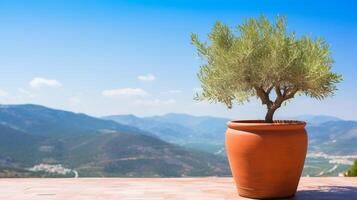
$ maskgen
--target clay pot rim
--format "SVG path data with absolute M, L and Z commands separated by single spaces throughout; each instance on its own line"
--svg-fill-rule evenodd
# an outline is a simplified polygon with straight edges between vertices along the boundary
M 300 129 L 304 129 L 306 125 L 306 122 L 302 121 L 292 120 L 274 120 L 273 123 L 267 123 L 263 120 L 235 120 L 233 121 L 229 121 L 227 124 L 228 127 L 232 129 L 241 130 L 287 130 Z

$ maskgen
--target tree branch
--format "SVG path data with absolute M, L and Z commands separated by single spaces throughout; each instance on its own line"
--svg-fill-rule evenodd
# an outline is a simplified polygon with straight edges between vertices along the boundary
M 298 89 L 299 88 L 292 88 L 294 89 L 287 90 L 287 94 L 284 95 L 284 100 L 287 100 L 293 98 L 296 93 L 297 93 Z
M 258 87 L 256 86 L 254 87 L 257 93 L 257 95 L 261 100 L 263 105 L 264 104 L 268 106 L 268 108 L 272 106 L 271 105 L 274 103 L 270 100 L 269 96 L 269 92 L 268 94 L 262 87 Z M 272 89 L 268 89 L 268 91 L 270 90 Z
M 271 123 L 273 122 L 273 116 L 276 110 L 281 107 L 282 103 L 287 100 L 293 98 L 296 93 L 299 90 L 296 88 L 291 88 L 283 87 L 283 93 L 280 87 L 281 86 L 272 86 L 267 89 L 267 91 L 265 91 L 262 87 L 254 86 L 255 91 L 256 89 L 257 96 L 261 99 L 262 103 L 263 104 L 267 105 L 267 111 L 268 109 L 265 119 L 265 121 Z M 274 101 L 270 100 L 269 94 L 274 87 L 277 96 L 275 100 Z
M 276 86 L 275 89 L 275 91 L 277 95 L 277 97 L 283 97 L 283 93 L 282 95 L 280 86 Z
M 267 89 L 266 93 L 269 95 L 271 91 L 274 87 L 273 85 L 271 86 Z

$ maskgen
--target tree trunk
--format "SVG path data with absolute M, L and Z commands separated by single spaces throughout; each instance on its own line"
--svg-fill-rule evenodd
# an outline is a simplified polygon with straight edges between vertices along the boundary
M 273 116 L 276 110 L 276 108 L 269 108 L 267 113 L 265 117 L 265 122 L 268 123 L 273 123 Z

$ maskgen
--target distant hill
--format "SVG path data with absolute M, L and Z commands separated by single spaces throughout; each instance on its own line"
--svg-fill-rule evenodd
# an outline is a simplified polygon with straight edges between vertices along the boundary
M 193 176 L 224 176 L 229 174 L 228 164 L 224 158 L 219 157 L 206 153 L 199 152 L 194 150 L 188 150 L 182 147 L 177 146 L 152 137 L 138 134 L 111 133 L 87 139 L 84 143 L 81 138 L 77 139 L 82 142 L 78 145 L 70 144 L 70 149 L 68 153 L 68 158 L 63 162 L 81 172 L 82 176 L 125 176 L 170 177 Z
M 6 169 L 24 169 L 25 171 L 17 174 L 29 174 L 34 175 L 34 173 L 26 173 L 25 169 L 41 163 L 52 164 L 61 164 L 66 167 L 78 171 L 79 176 L 147 176 L 151 177 L 160 176 L 168 177 L 185 176 L 225 176 L 230 174 L 226 159 L 210 154 L 188 149 L 160 140 L 147 131 L 131 126 L 122 124 L 109 120 L 98 119 L 87 115 L 52 109 L 36 105 L 0 105 L 0 166 Z
M 27 165 L 36 162 L 40 161 L 38 148 L 45 139 L 41 137 L 29 134 L 25 132 L 18 130 L 0 124 L 0 166 L 20 166 L 23 164 Z
M 193 130 L 188 127 L 179 124 L 168 122 L 158 121 L 154 119 L 150 118 L 140 118 L 133 115 L 118 115 L 116 116 L 112 116 L 104 117 L 104 119 L 116 121 L 116 122 L 130 126 L 136 127 L 151 133 L 156 136 L 166 141 L 176 143 L 181 143 L 186 141 L 194 134 L 195 130 Z
M 346 121 L 332 116 L 316 115 L 304 115 L 295 117 L 287 117 L 286 119 L 306 121 L 309 138 L 309 153 L 305 164 L 304 175 L 315 176 L 335 176 L 346 171 L 350 166 L 354 159 L 357 159 L 357 121 Z M 187 147 L 196 149 L 223 156 L 226 156 L 224 145 L 224 134 L 226 130 L 226 123 L 229 119 L 210 117 L 205 117 L 192 116 L 185 114 L 170 113 L 166 115 L 140 118 L 132 115 L 122 115 L 105 117 L 127 125 L 132 125 L 144 130 L 149 131 L 161 139 Z
M 312 125 L 316 125 L 321 124 L 326 122 L 337 121 L 342 121 L 342 119 L 333 116 L 321 115 L 301 115 L 299 116 L 293 117 L 292 119 L 296 120 L 305 121 L 309 124 Z
M 342 155 L 347 154 L 357 154 L 357 121 L 345 121 L 339 120 L 341 121 L 330 121 L 315 125 L 308 126 L 307 129 L 309 134 L 310 144 L 312 150 L 320 150 L 329 153 Z
M 177 124 L 188 128 L 192 130 L 193 130 L 193 137 L 196 136 L 202 138 L 202 136 L 206 137 L 207 140 L 216 139 L 221 140 L 219 139 L 224 138 L 224 133 L 226 128 L 226 124 L 230 120 L 226 118 L 213 117 L 209 116 L 192 116 L 185 114 L 170 113 L 165 115 L 160 116 L 156 116 L 150 117 L 150 119 L 162 122 Z
M 185 114 L 170 113 L 162 116 L 144 117 L 140 118 L 133 115 L 118 115 L 105 117 L 105 119 L 110 119 L 119 123 L 125 124 L 129 126 L 134 126 L 152 133 L 156 136 L 164 140 L 182 145 L 199 143 L 209 145 L 219 144 L 222 146 L 224 142 L 224 134 L 226 130 L 226 123 L 230 119 L 204 116 L 193 116 Z M 287 118 L 287 119 L 307 121 L 307 128 L 311 142 L 317 149 L 326 144 L 326 149 L 330 148 L 331 152 L 342 152 L 346 149 L 351 152 L 355 147 L 350 144 L 356 136 L 355 130 L 357 121 L 346 121 L 336 117 L 321 115 L 304 115 L 300 116 Z M 202 146 L 198 146 L 199 150 Z
M 36 105 L 0 105 L 0 176 L 7 176 L 12 174 L 18 176 L 58 176 L 44 172 L 36 172 L 28 171 L 29 167 L 43 163 L 50 165 L 60 164 L 64 167 L 78 172 L 80 176 L 117 176 L 136 177 L 145 176 L 154 177 L 158 176 L 167 177 L 192 176 L 225 176 L 230 174 L 227 161 L 225 157 L 224 136 L 228 119 L 222 118 L 172 113 L 160 116 L 144 117 L 139 117 L 132 115 L 123 115 L 109 116 L 101 119 L 82 114 L 52 109 Z M 344 120 L 329 116 L 314 116 L 306 115 L 289 119 L 303 120 L 308 122 L 307 128 L 309 135 L 309 152 L 304 171 L 304 175 L 317 176 L 337 175 L 348 169 L 353 159 L 357 158 L 357 122 Z M 74 176 L 72 175 L 58 175 L 61 176 Z
M 138 132 L 145 133 L 137 128 L 116 123 L 109 120 L 102 120 L 83 114 L 47 108 L 43 106 L 27 104 L 28 105 L 0 105 L 0 124 L 10 127 L 17 130 L 30 133 L 34 135 L 54 136 L 54 137 L 66 135 L 96 134 L 105 131 L 113 131 Z
M 141 129 L 152 133 L 156 136 L 170 142 L 179 144 L 194 143 L 202 143 L 213 144 L 222 143 L 224 140 L 224 135 L 228 119 L 215 117 L 202 116 L 193 116 L 185 114 L 170 113 L 165 115 L 160 116 L 146 117 L 140 118 L 133 115 L 117 115 L 104 117 L 104 119 L 108 119 L 124 124 L 137 127 Z

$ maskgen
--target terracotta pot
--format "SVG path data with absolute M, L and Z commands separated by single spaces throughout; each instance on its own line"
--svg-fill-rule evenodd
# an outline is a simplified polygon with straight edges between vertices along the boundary
M 305 130 L 306 122 L 294 121 L 274 121 L 274 123 L 264 123 L 264 121 L 252 120 L 234 121 L 228 122 L 228 128 L 226 134 L 226 148 L 231 170 L 240 196 L 259 199 L 272 198 L 284 198 L 294 196 L 298 185 L 303 168 L 307 150 L 307 134 Z

